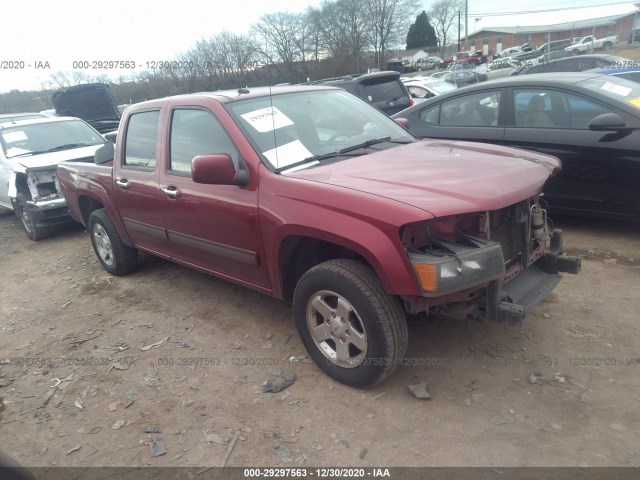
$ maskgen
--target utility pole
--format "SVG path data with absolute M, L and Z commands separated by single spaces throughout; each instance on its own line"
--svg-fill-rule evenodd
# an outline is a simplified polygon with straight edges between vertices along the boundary
M 465 35 L 464 46 L 466 52 L 468 49 L 468 0 L 465 0 Z
M 458 52 L 462 51 L 460 49 L 460 35 L 461 17 L 461 13 L 462 12 L 458 11 L 458 35 L 457 50 Z

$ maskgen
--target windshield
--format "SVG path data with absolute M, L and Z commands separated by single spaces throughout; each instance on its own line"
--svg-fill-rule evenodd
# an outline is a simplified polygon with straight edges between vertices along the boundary
M 73 148 L 107 143 L 103 137 L 81 120 L 66 120 L 64 121 L 47 122 L 24 125 L 19 125 L 1 130 L 0 138 L 3 150 L 7 158 L 29 155 L 34 155 L 56 151 L 67 150 Z
M 332 160 L 342 156 L 338 153 L 350 151 L 349 156 L 356 154 L 351 148 L 367 142 L 367 148 L 375 144 L 375 148 L 384 148 L 384 142 L 399 143 L 407 143 L 415 140 L 413 136 L 383 113 L 354 95 L 339 89 L 333 90 L 303 91 L 229 102 L 225 105 L 235 121 L 245 133 L 256 150 L 267 164 L 279 170 L 308 159 L 312 161 L 314 157 L 331 156 Z M 377 140 L 381 142 L 371 143 Z
M 635 107 L 640 109 L 640 84 L 632 81 L 607 75 L 604 75 L 579 82 L 580 85 L 590 90 L 599 92 L 611 98 L 625 102 Z

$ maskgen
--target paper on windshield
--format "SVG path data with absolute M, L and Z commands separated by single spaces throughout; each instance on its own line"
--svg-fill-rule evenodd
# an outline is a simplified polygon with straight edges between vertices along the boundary
M 286 126 L 293 125 L 293 122 L 282 112 L 276 107 L 267 107 L 240 115 L 246 121 L 256 130 L 262 133 L 272 131 Z
M 632 88 L 627 87 L 608 82 L 605 82 L 600 88 L 609 92 L 622 96 L 627 96 L 632 92 Z
M 282 168 L 313 156 L 313 154 L 298 140 L 294 141 L 264 152 L 263 155 L 277 168 Z
M 13 143 L 21 141 L 27 140 L 27 135 L 22 131 L 13 131 L 2 134 L 3 140 L 7 143 Z
M 631 98 L 626 100 L 627 102 L 628 103 L 638 108 L 640 108 L 640 97 L 634 97 L 636 98 Z

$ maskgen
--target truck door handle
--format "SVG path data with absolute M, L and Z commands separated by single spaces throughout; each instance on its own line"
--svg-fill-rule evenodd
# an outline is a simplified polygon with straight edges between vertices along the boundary
M 127 179 L 116 179 L 116 184 L 123 190 L 128 190 L 128 187 L 129 183 Z
M 182 193 L 176 186 L 170 185 L 162 189 L 162 191 L 164 195 L 170 198 L 175 199 L 181 197 Z

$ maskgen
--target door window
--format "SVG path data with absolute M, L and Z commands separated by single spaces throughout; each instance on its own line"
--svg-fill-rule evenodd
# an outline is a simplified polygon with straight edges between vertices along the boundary
M 458 97 L 444 102 L 436 106 L 422 110 L 419 117 L 424 123 L 437 124 L 443 126 L 497 126 L 499 117 L 500 96 L 500 91 L 496 90 Z
M 152 170 L 154 170 L 156 165 L 156 142 L 158 130 L 160 114 L 160 110 L 156 110 L 132 114 L 129 119 L 126 135 L 125 145 L 124 166 Z
M 514 96 L 515 108 L 515 121 L 517 127 L 581 129 L 588 129 L 592 119 L 599 115 L 610 112 L 610 110 L 602 106 L 582 97 L 558 91 L 541 89 L 515 90 Z
M 200 155 L 215 154 L 228 154 L 232 160 L 234 165 L 238 170 L 239 160 L 238 151 L 224 128 L 211 112 L 198 109 L 176 109 L 173 113 L 172 117 L 170 141 L 170 170 L 174 172 L 191 174 L 191 164 L 193 158 Z

